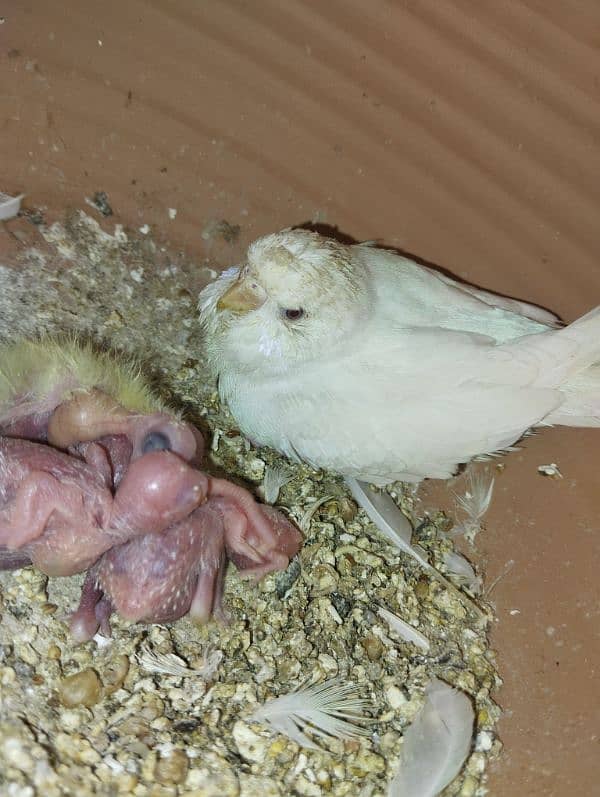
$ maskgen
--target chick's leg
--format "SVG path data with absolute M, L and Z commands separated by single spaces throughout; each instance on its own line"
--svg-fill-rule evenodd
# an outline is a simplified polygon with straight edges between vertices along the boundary
M 250 530 L 248 520 L 245 514 L 234 504 L 230 504 L 223 501 L 220 508 L 221 508 L 225 530 L 225 538 L 228 551 L 234 560 L 247 560 L 260 566 L 263 561 L 262 555 L 257 551 L 255 542 L 248 539 Z
M 259 506 L 249 494 L 251 505 L 246 500 L 242 505 L 235 500 L 240 489 L 233 485 L 229 486 L 235 489 L 233 502 L 230 498 L 212 499 L 218 501 L 225 529 L 225 540 L 228 554 L 245 577 L 258 579 L 269 572 L 286 569 L 289 559 L 297 553 L 301 543 L 301 536 L 299 530 L 279 512 L 271 507 Z
M 243 488 L 224 479 L 210 477 L 209 483 L 209 498 L 217 498 L 224 514 L 226 531 L 226 541 L 228 549 L 256 563 L 262 563 L 277 545 L 277 536 L 272 525 L 251 494 Z
M 97 584 L 97 566 L 93 566 L 87 573 L 82 589 L 81 599 L 77 610 L 72 614 L 69 625 L 73 637 L 78 641 L 82 642 L 93 638 L 99 628 L 104 635 L 108 638 L 111 634 L 109 618 L 113 610 L 112 604 Z
M 222 606 L 222 602 L 226 564 L 225 550 L 223 549 L 218 557 L 209 565 L 205 560 L 200 570 L 189 612 L 190 618 L 198 624 L 206 624 L 212 616 L 223 622 L 227 622 L 227 616 Z

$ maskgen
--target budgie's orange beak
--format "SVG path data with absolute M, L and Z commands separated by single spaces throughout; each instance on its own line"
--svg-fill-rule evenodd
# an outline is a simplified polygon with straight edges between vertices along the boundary
M 243 279 L 239 279 L 221 296 L 216 305 L 218 310 L 229 310 L 238 313 L 246 313 L 257 309 L 263 305 L 267 297 L 265 290 L 254 280 L 248 277 Z

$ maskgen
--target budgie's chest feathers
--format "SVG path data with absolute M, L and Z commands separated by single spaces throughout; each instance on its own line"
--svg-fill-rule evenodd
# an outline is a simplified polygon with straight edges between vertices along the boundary
M 227 405 L 239 424 L 241 431 L 256 444 L 269 446 L 295 459 L 298 458 L 290 439 L 285 413 L 287 389 L 278 386 L 275 380 L 266 380 L 224 369 L 219 375 L 218 386 L 221 399 Z
M 317 363 L 302 363 L 283 376 L 267 378 L 224 370 L 219 377 L 219 391 L 222 399 L 229 407 L 244 434 L 256 444 L 272 447 L 291 459 L 382 484 L 396 478 L 411 478 L 413 472 L 407 469 L 407 463 L 418 458 L 414 445 L 420 446 L 412 434 L 405 437 L 402 451 L 384 445 L 387 423 L 378 412 L 372 413 L 365 403 L 364 389 L 358 390 L 353 376 L 344 366 L 344 358 L 337 362 L 333 360 Z M 397 408 L 394 438 L 403 426 L 401 395 L 388 396 Z

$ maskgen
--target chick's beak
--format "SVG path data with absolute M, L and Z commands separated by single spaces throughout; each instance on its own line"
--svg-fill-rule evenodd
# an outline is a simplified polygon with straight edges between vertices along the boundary
M 228 310 L 239 313 L 246 313 L 257 309 L 263 305 L 267 297 L 265 290 L 255 280 L 246 278 L 247 279 L 238 280 L 221 296 L 216 305 L 218 310 Z

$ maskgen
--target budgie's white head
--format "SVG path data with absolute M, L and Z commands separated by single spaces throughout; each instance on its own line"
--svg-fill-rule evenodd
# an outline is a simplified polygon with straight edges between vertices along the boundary
M 249 248 L 245 265 L 226 272 L 200 294 L 200 313 L 207 333 L 206 348 L 216 372 L 229 369 L 248 371 L 256 369 L 261 377 L 293 370 L 298 363 L 318 359 L 345 343 L 365 323 L 369 305 L 365 298 L 368 288 L 365 270 L 351 255 L 352 250 L 336 241 L 303 229 L 286 230 L 257 239 Z

